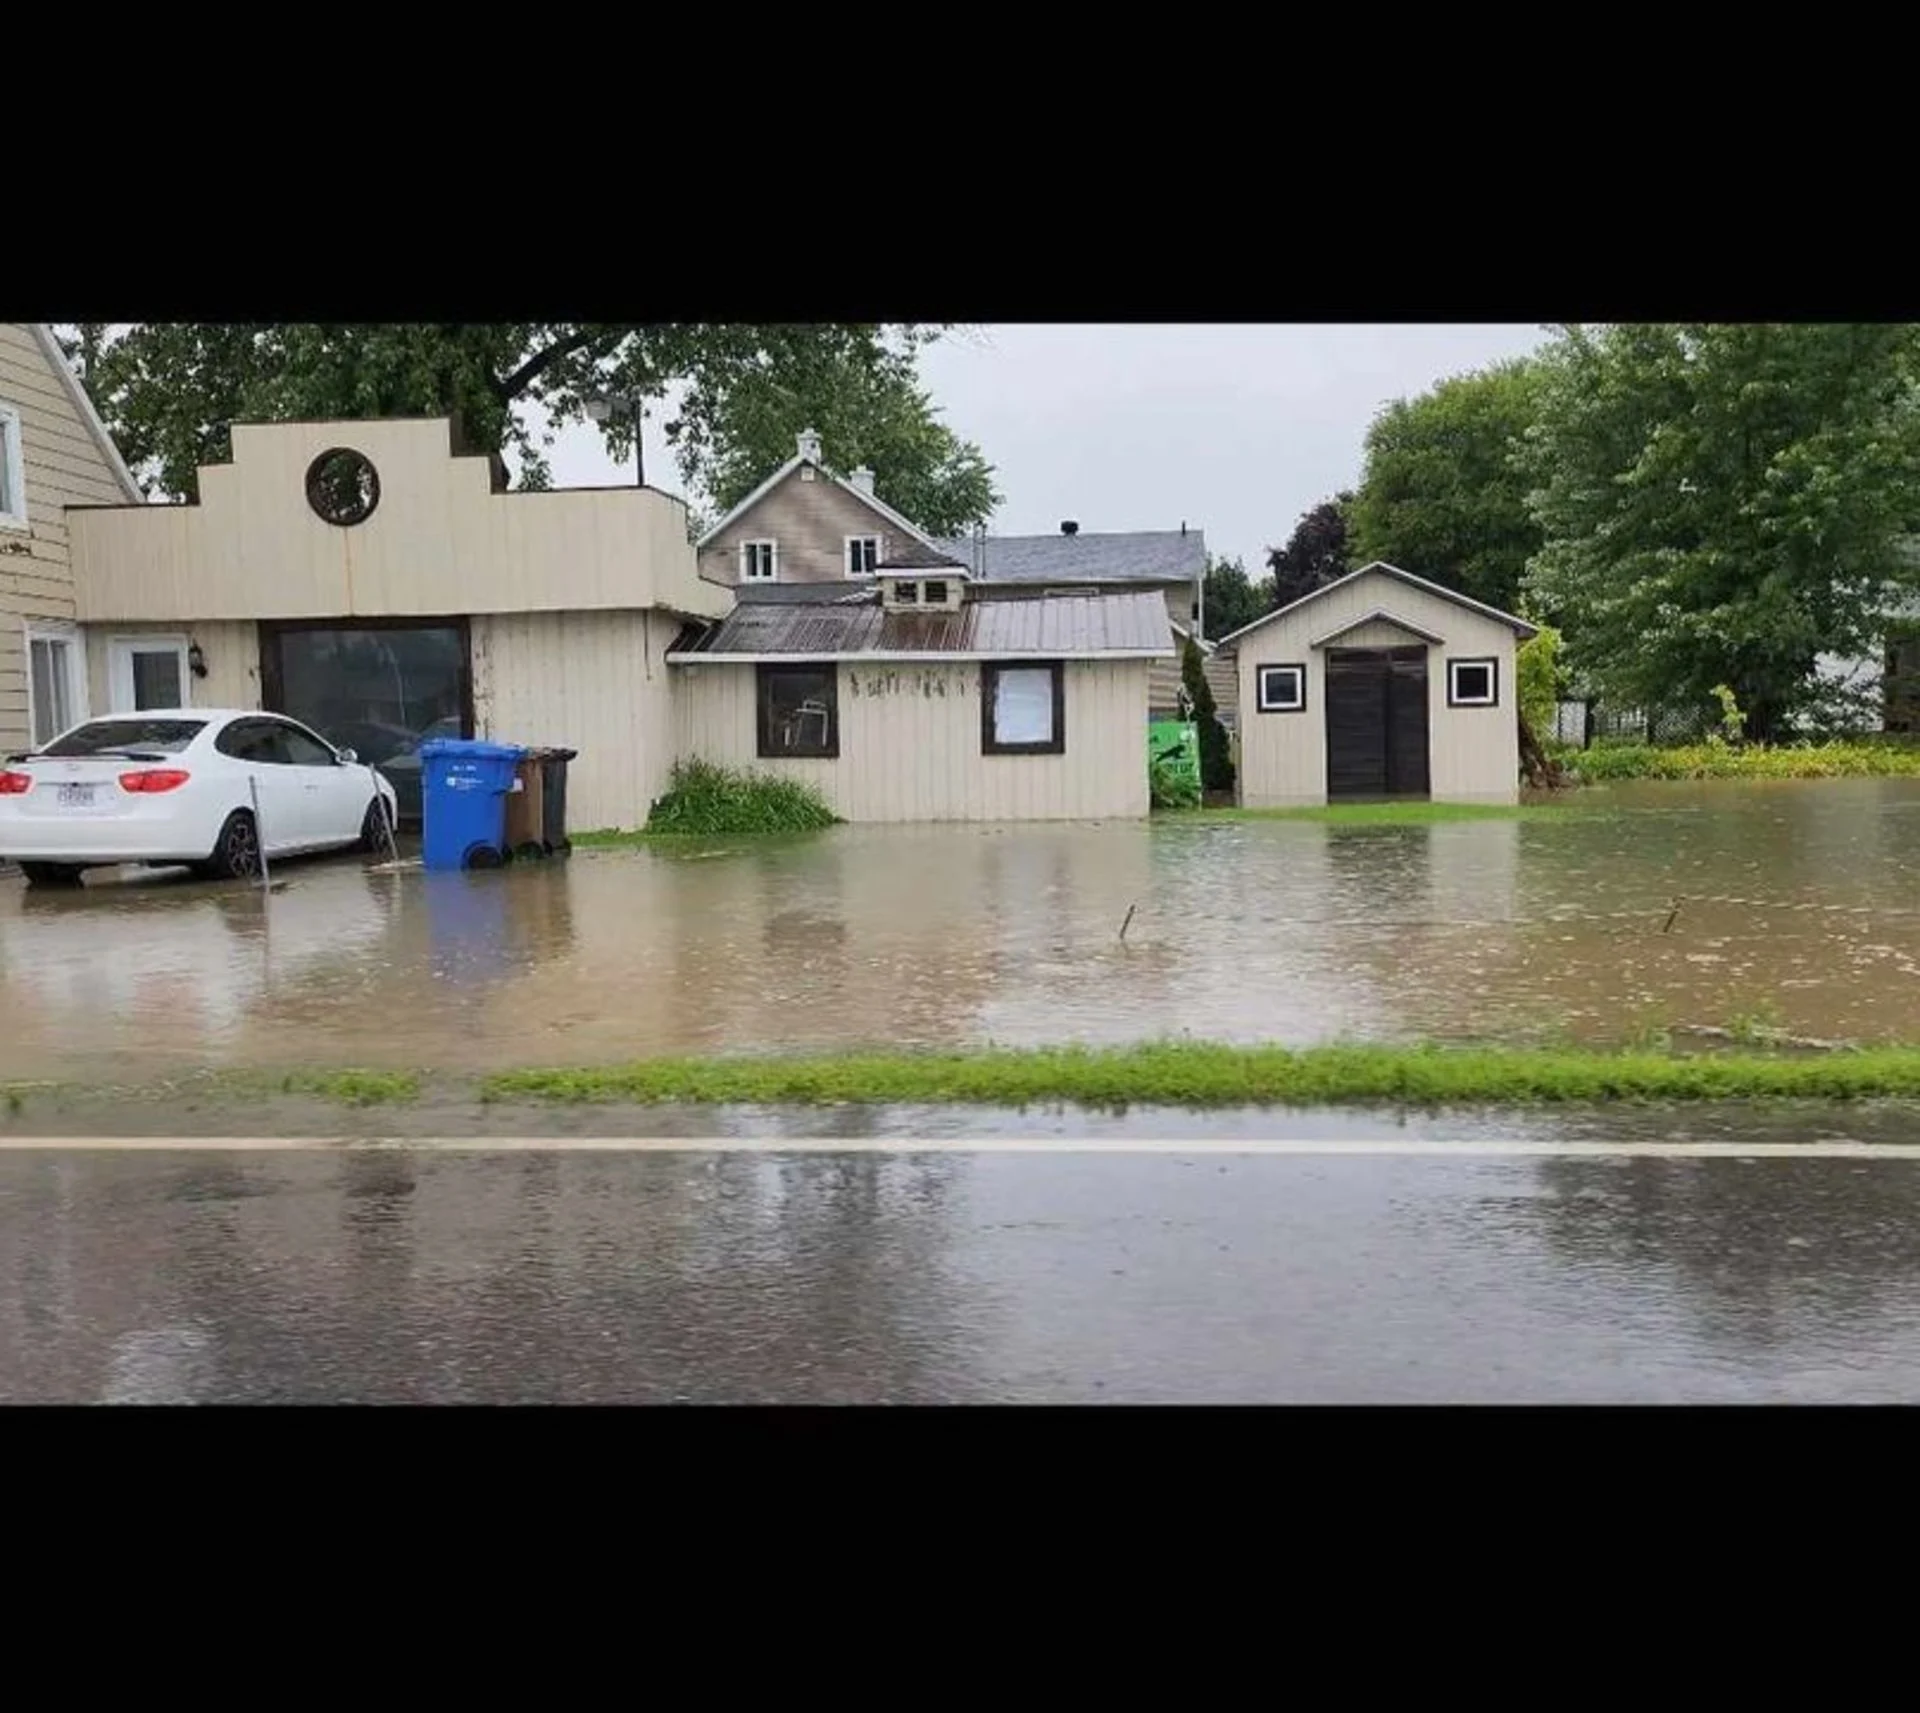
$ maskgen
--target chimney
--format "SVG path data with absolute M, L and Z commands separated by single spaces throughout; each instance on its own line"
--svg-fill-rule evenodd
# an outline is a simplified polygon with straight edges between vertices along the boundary
M 1073 520 L 1063 520 L 1060 525 L 1062 535 L 1070 537 L 1077 534 L 1079 527 L 1078 522 Z
M 821 441 L 817 430 L 810 428 L 800 432 L 797 438 L 798 453 L 802 457 L 817 463 L 821 461 L 822 453 Z
M 849 481 L 856 488 L 869 495 L 874 494 L 874 473 L 870 467 L 861 466 L 849 473 Z

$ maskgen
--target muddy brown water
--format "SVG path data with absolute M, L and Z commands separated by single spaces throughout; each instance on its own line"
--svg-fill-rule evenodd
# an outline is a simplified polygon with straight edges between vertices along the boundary
M 1629 786 L 1581 794 L 1574 814 L 1411 827 L 1356 827 L 1294 822 L 844 828 L 778 845 L 579 851 L 570 859 L 470 877 L 375 872 L 356 860 L 282 865 L 272 894 L 158 876 L 46 895 L 0 880 L 0 1079 L 135 1080 L 203 1067 L 423 1066 L 460 1074 L 519 1064 L 593 1064 L 662 1053 L 1127 1041 L 1181 1034 L 1235 1041 L 1555 1036 L 1614 1041 L 1660 1025 L 1770 1023 L 1803 1035 L 1865 1041 L 1920 1036 L 1920 781 Z

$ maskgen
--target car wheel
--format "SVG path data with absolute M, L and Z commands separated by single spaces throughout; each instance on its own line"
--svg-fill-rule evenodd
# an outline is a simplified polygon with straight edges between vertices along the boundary
M 204 872 L 217 879 L 252 878 L 260 872 L 260 854 L 258 836 L 253 816 L 248 811 L 235 811 L 228 817 L 219 834 L 213 851 L 204 866 Z
M 359 840 L 361 850 L 369 854 L 385 856 L 390 853 L 390 814 L 384 798 L 377 795 L 370 804 L 364 816 Z
M 78 865 L 57 863 L 26 861 L 18 865 L 29 886 L 43 888 L 74 888 L 82 883 L 82 870 Z

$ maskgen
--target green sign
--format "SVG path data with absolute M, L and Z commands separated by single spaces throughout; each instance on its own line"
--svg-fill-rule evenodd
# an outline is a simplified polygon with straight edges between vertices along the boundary
M 1151 721 L 1148 728 L 1150 770 L 1161 769 L 1187 785 L 1197 798 L 1201 788 L 1201 775 L 1197 723 L 1177 721 Z

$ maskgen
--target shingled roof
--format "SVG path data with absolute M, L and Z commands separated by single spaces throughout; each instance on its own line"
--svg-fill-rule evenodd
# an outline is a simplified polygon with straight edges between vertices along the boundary
M 1205 576 L 1206 556 L 1203 533 L 1196 530 L 986 537 L 981 581 L 1055 584 L 1134 581 L 1189 581 Z M 974 566 L 975 543 L 968 538 L 940 540 L 937 545 L 971 570 Z

